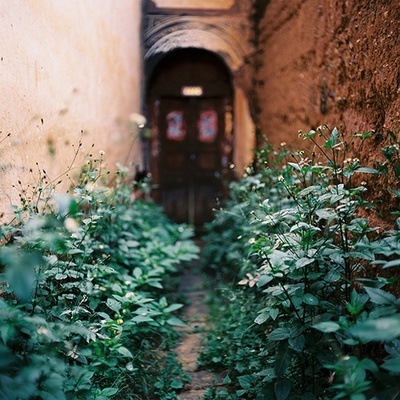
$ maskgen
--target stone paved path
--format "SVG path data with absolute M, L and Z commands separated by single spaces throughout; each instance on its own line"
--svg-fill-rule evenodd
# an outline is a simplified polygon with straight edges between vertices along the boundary
M 201 400 L 207 388 L 217 385 L 220 386 L 223 379 L 210 372 L 197 369 L 197 359 L 202 345 L 201 340 L 202 334 L 206 328 L 208 309 L 205 298 L 207 293 L 204 289 L 202 276 L 200 271 L 201 265 L 199 261 L 192 263 L 186 268 L 181 280 L 180 287 L 180 291 L 189 299 L 189 304 L 184 310 L 184 318 L 188 323 L 188 327 L 179 329 L 185 334 L 176 350 L 178 358 L 183 367 L 184 371 L 191 376 L 191 382 L 187 384 L 182 392 L 178 397 L 181 400 Z

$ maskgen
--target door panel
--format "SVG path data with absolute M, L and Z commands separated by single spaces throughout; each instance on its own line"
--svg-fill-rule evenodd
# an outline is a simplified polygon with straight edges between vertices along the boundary
M 167 214 L 177 222 L 188 222 L 195 225 L 200 225 L 211 219 L 213 209 L 217 197 L 221 195 L 221 141 L 224 130 L 223 103 L 222 98 L 162 98 L 160 104 L 160 117 L 159 126 L 161 150 L 159 160 L 159 174 L 161 202 Z

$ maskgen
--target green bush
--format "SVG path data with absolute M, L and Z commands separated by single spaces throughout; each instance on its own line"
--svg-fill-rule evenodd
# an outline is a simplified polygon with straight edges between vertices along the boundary
M 374 207 L 364 199 L 368 184 L 380 171 L 362 166 L 358 158 L 348 156 L 348 147 L 340 131 L 324 126 L 301 136 L 312 143 L 312 152 L 284 153 L 285 162 L 279 154 L 277 163 L 271 162 L 272 150 L 261 152 L 258 159 L 259 168 L 234 186 L 234 202 L 218 213 L 210 228 L 207 255 L 220 251 L 219 259 L 227 262 L 220 270 L 232 269 L 227 275 L 232 285 L 232 271 L 239 275 L 235 287 L 225 298 L 232 304 L 216 307 L 223 312 L 224 318 L 215 318 L 216 330 L 222 332 L 220 342 L 209 334 L 208 347 L 200 359 L 205 365 L 225 368 L 234 391 L 233 398 L 270 399 L 333 399 L 348 398 L 353 400 L 397 398 L 400 388 L 398 381 L 400 357 L 400 327 L 399 300 L 390 289 L 397 279 L 386 271 L 400 266 L 400 235 L 398 231 L 386 231 L 370 225 L 367 216 Z M 232 232 L 223 234 L 235 240 L 223 248 L 214 249 L 221 223 L 234 214 L 238 215 L 237 221 L 230 224 Z M 240 264 L 228 262 L 231 248 L 241 255 Z M 354 139 L 363 142 L 370 135 L 357 135 Z
M 15 208 L 19 223 L 1 226 L 4 245 L 0 248 L 1 283 L 0 314 L 0 399 L 148 399 L 152 398 L 173 399 L 186 380 L 173 352 L 173 346 L 179 336 L 174 327 L 184 325 L 178 313 L 183 304 L 175 302 L 172 294 L 176 287 L 176 277 L 184 263 L 198 257 L 198 248 L 190 239 L 193 233 L 187 226 L 174 224 L 167 219 L 160 208 L 151 202 L 131 199 L 131 187 L 123 183 L 123 173 L 119 170 L 111 187 L 101 184 L 100 168 L 92 168 L 96 161 L 88 164 L 69 196 L 54 195 L 54 188 L 49 186 L 39 191 L 41 197 L 33 199 L 23 192 L 21 208 Z

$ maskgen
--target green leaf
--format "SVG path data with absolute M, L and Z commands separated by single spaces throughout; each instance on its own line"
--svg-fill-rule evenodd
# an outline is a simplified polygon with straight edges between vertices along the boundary
M 264 286 L 273 280 L 273 277 L 271 275 L 267 275 L 263 274 L 265 275 L 261 275 L 257 282 L 257 287 L 262 287 Z
M 96 313 L 101 317 L 105 319 L 107 321 L 111 321 L 112 319 L 107 313 L 101 312 Z
M 141 268 L 137 267 L 136 266 L 133 270 L 133 276 L 137 279 L 139 279 L 143 273 Z
M 184 386 L 184 384 L 181 380 L 173 379 L 170 384 L 171 388 L 172 388 L 176 390 L 182 389 Z
M 159 289 L 163 289 L 163 288 L 162 284 L 161 284 L 159 279 L 149 279 L 147 282 L 148 285 L 152 287 L 158 288 Z
M 305 343 L 305 339 L 304 335 L 300 335 L 298 336 L 293 338 L 289 338 L 289 344 L 292 349 L 298 352 L 301 352 L 304 348 Z
M 243 389 L 248 390 L 252 387 L 254 380 L 255 382 L 255 377 L 252 375 L 244 375 L 238 377 L 238 381 L 240 385 Z
M 337 144 L 336 143 L 339 137 L 339 133 L 337 128 L 335 126 L 332 130 L 330 139 L 333 144 Z
M 316 260 L 313 258 L 305 258 L 305 257 L 297 260 L 295 266 L 296 264 L 296 268 L 301 268 L 313 263 Z
M 228 374 L 224 379 L 223 382 L 224 384 L 228 384 L 232 383 L 232 381 L 230 377 L 229 376 Z
M 119 389 L 110 387 L 102 390 L 100 394 L 102 396 L 108 397 L 113 396 L 119 391 L 117 390 Z
M 117 350 L 120 354 L 126 357 L 133 358 L 133 355 L 132 354 L 126 347 L 122 346 L 117 349 Z
M 255 323 L 260 325 L 267 321 L 269 319 L 270 315 L 270 313 L 268 312 L 263 312 L 258 315 L 254 321 Z
M 348 330 L 350 334 L 357 338 L 366 342 L 371 341 L 391 341 L 395 339 L 400 337 L 400 315 L 396 314 L 396 315 L 374 319 L 367 320 L 367 321 L 358 323 L 357 325 L 353 327 Z
M 335 218 L 337 215 L 337 213 L 330 209 L 326 209 L 328 208 L 324 209 L 320 209 L 315 211 L 315 214 L 321 219 L 329 220 Z
M 397 356 L 397 357 L 386 360 L 381 366 L 383 368 L 393 373 L 398 374 L 400 373 L 400 356 Z
M 379 174 L 379 171 L 373 168 L 365 167 L 360 167 L 356 169 L 355 172 L 363 173 L 378 174 Z
M 381 305 L 394 304 L 396 301 L 396 297 L 392 294 L 382 289 L 369 287 L 365 286 L 364 288 L 367 293 L 370 297 L 371 301 L 377 304 Z
M 72 255 L 85 253 L 84 252 L 83 250 L 77 248 L 73 248 L 73 249 L 68 250 L 67 254 Z
M 298 163 L 288 162 L 287 164 L 291 166 L 298 171 L 301 171 L 301 168 Z
M 312 327 L 324 333 L 330 333 L 339 331 L 341 327 L 340 326 L 338 323 L 330 321 L 325 321 L 327 322 L 321 322 L 313 325 Z
M 131 321 L 139 323 L 146 322 L 152 322 L 154 321 L 153 318 L 150 317 L 146 315 L 137 315 L 131 319 Z
M 340 280 L 341 276 L 340 272 L 333 268 L 331 268 L 324 277 L 324 281 L 331 283 L 336 282 Z
M 109 298 L 108 298 L 106 302 L 107 306 L 112 310 L 116 312 L 119 312 L 121 308 L 121 303 L 113 299 Z
M 6 344 L 8 343 L 8 339 L 13 337 L 15 332 L 15 328 L 10 324 L 5 323 L 0 325 L 0 335 L 4 344 Z
M 138 241 L 134 240 L 129 240 L 125 242 L 126 246 L 128 246 L 130 248 L 134 248 L 139 246 L 141 244 Z
M 7 247 L 0 248 L 0 264 L 6 265 L 5 274 L 6 281 L 9 283 L 11 289 L 20 300 L 25 302 L 30 300 L 37 278 L 36 269 L 42 261 L 41 255 L 37 252 L 29 252 L 21 249 L 16 246 L 9 246 Z
M 314 192 L 320 192 L 321 189 L 320 186 L 310 186 L 303 189 L 297 194 L 300 197 L 304 197 Z
M 277 400 L 286 400 L 288 397 L 290 393 L 292 387 L 292 383 L 289 379 L 285 378 L 283 379 L 279 379 L 275 382 L 274 389 L 275 395 Z
M 163 311 L 167 313 L 170 313 L 177 310 L 182 308 L 183 306 L 184 305 L 179 303 L 175 303 L 173 304 L 172 304 L 165 308 Z
M 355 393 L 357 394 L 351 394 L 349 400 L 367 400 L 366 396 L 364 394 L 360 393 Z
M 276 320 L 277 316 L 278 318 L 279 313 L 279 309 L 275 308 L 271 308 L 269 313 L 272 319 L 275 320 Z
M 303 302 L 308 305 L 315 306 L 317 306 L 319 304 L 319 300 L 313 295 L 309 293 L 306 293 L 303 297 Z
M 287 342 L 281 342 L 276 356 L 274 367 L 274 370 L 277 377 L 282 376 L 285 372 L 290 364 L 292 357 L 292 352 L 289 348 Z
M 274 341 L 279 341 L 287 339 L 290 337 L 290 331 L 288 328 L 284 328 L 282 327 L 274 330 L 268 335 L 268 339 Z
M 173 326 L 186 327 L 187 325 L 186 323 L 177 317 L 176 316 L 172 316 L 166 321 L 169 325 Z
M 388 261 L 390 262 L 385 263 L 382 267 L 384 269 L 392 267 L 395 267 L 400 266 L 400 257 L 399 259 Z
M 350 303 L 348 302 L 345 303 L 346 308 L 352 315 L 356 315 L 360 313 L 364 308 L 364 305 L 368 302 L 369 298 L 370 297 L 366 294 L 361 294 L 357 293 L 357 291 L 353 289 L 352 293 L 351 294 L 351 299 Z

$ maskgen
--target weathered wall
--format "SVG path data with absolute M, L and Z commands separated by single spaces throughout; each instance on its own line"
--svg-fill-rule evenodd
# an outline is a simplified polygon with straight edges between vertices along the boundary
M 397 133 L 399 129 L 400 53 L 399 31 L 400 3 L 395 0 L 369 0 L 359 1 L 337 0 L 270 0 L 264 15 L 257 27 L 261 33 L 258 39 L 259 52 L 252 62 L 255 69 L 258 105 L 262 112 L 258 114 L 259 124 L 262 133 L 268 136 L 273 143 L 278 144 L 282 142 L 296 143 L 298 129 L 307 130 L 325 123 L 332 127 L 343 122 L 347 132 L 389 129 Z M 255 4 L 264 2 L 256 0 Z
M 387 161 L 381 149 L 398 143 L 400 139 L 400 4 L 397 0 L 365 0 L 361 1 L 333 0 L 255 0 L 254 4 L 260 9 L 266 4 L 265 13 L 253 13 L 253 30 L 261 34 L 254 39 L 259 50 L 252 60 L 254 75 L 254 102 L 253 107 L 260 132 L 268 137 L 273 144 L 286 143 L 292 147 L 298 148 L 305 145 L 297 134 L 299 129 L 306 131 L 326 123 L 331 128 L 342 124 L 347 137 L 356 132 L 376 131 L 373 140 L 365 144 L 357 156 L 370 166 L 378 167 Z M 396 154 L 395 168 L 388 168 L 388 173 L 366 178 L 369 198 L 375 204 L 379 217 L 388 221 L 394 218 L 390 211 L 398 210 L 399 200 L 389 189 L 400 190 L 400 154 Z
M 139 161 L 138 141 L 134 138 L 135 130 L 129 115 L 140 110 L 141 72 L 140 34 L 141 2 L 137 0 L 116 1 L 112 0 L 56 0 L 1 0 L 0 5 L 0 131 L 0 210 L 7 211 L 8 204 L 17 200 L 18 190 L 11 187 L 19 180 L 25 185 L 35 180 L 29 169 L 37 170 L 36 163 L 53 179 L 65 171 L 72 161 L 75 149 L 82 140 L 82 148 L 77 158 L 74 171 L 78 171 L 84 155 L 90 151 L 96 158 L 101 150 L 105 151 L 104 158 L 108 168 L 113 169 L 117 161 L 126 164 Z

